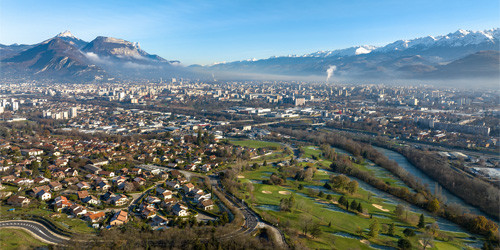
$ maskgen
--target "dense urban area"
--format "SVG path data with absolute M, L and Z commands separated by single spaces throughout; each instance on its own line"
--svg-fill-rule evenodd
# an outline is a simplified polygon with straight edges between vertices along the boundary
M 35 239 L 21 231 L 0 231 L 26 240 L 29 247 L 40 246 L 82 248 L 266 249 L 270 248 L 315 249 L 467 249 L 472 248 L 493 249 L 499 247 L 500 168 L 499 145 L 500 127 L 499 90 L 466 90 L 439 88 L 424 85 L 412 86 L 356 85 L 324 83 L 250 81 L 246 82 L 202 82 L 171 78 L 148 83 L 95 84 L 4 83 L 0 87 L 0 227 L 25 227 L 29 231 L 40 230 Z M 0 248 L 17 247 L 10 239 L 1 243 Z

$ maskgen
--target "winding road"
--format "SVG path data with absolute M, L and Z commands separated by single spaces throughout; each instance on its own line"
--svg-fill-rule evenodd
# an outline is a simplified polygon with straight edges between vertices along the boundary
M 60 235 L 50 230 L 46 227 L 40 223 L 34 221 L 24 220 L 10 220 L 8 221 L 0 221 L 0 228 L 9 228 L 22 229 L 29 232 L 33 235 L 38 239 L 45 243 L 52 244 L 62 244 L 70 239 Z

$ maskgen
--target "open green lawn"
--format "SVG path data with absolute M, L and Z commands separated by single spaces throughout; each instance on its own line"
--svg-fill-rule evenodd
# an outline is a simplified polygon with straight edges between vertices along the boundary
M 355 164 L 353 165 L 365 171 L 367 171 L 371 173 L 375 176 L 387 183 L 394 186 L 403 187 L 407 188 L 409 190 L 413 190 L 410 188 L 396 176 L 387 170 L 379 166 L 372 163 L 364 162 L 366 163 L 360 164 Z
M 47 246 L 47 244 L 42 242 L 35 238 L 25 231 L 20 229 L 2 228 L 0 231 L 0 249 L 8 250 L 9 249 L 31 249 L 37 247 L 43 246 Z
M 19 188 L 19 187 L 9 184 L 3 184 L 3 186 L 4 188 L 0 190 L 0 191 L 7 192 L 17 192 Z
M 10 219 L 11 218 L 16 219 L 16 216 L 20 215 L 24 215 L 28 214 L 41 216 L 51 221 L 56 225 L 62 229 L 78 233 L 90 233 L 94 232 L 94 229 L 88 226 L 87 222 L 84 221 L 78 218 L 68 218 L 66 214 L 62 213 L 57 217 L 50 217 L 55 213 L 49 210 L 30 207 L 25 207 L 21 208 L 19 207 L 15 207 L 15 211 L 6 211 L 14 207 L 5 205 L 1 205 L 0 208 L 0 215 L 6 219 Z
M 279 143 L 262 141 L 254 140 L 230 140 L 229 142 L 235 145 L 242 146 L 242 147 L 257 148 L 270 147 L 274 147 L 279 148 L 283 146 Z
M 381 179 L 385 182 L 395 186 L 405 187 L 411 190 L 408 186 L 397 177 L 387 170 L 368 161 L 361 164 L 353 164 L 362 170 L 372 173 L 377 177 Z M 319 147 L 313 146 L 305 146 L 300 148 L 303 153 L 302 158 L 309 158 L 313 159 L 316 158 L 318 163 L 323 167 L 328 169 L 331 164 L 331 161 L 325 159 L 322 155 L 322 151 Z
M 404 228 L 415 226 L 418 215 L 413 213 L 409 213 L 415 224 L 409 224 L 398 219 L 393 213 L 395 205 L 384 203 L 383 199 L 376 197 L 368 191 L 359 188 L 357 193 L 351 195 L 343 193 L 350 201 L 355 200 L 363 206 L 364 212 L 373 215 L 372 219 L 366 216 L 354 213 L 348 213 L 331 203 L 339 198 L 339 194 L 332 193 L 333 201 L 327 201 L 324 195 L 322 199 L 315 195 L 319 192 L 308 188 L 313 186 L 328 193 L 332 191 L 321 189 L 324 181 L 329 179 L 333 173 L 319 169 L 315 174 L 312 181 L 303 181 L 287 180 L 285 184 L 281 186 L 259 184 L 253 181 L 254 190 L 251 195 L 245 190 L 242 194 L 247 197 L 247 201 L 254 209 L 265 217 L 270 216 L 278 219 L 281 224 L 287 224 L 291 228 L 301 231 L 301 222 L 304 216 L 311 216 L 313 220 L 321 223 L 322 236 L 315 238 L 306 238 L 306 243 L 309 248 L 318 249 L 329 249 L 333 246 L 338 249 L 347 249 L 351 248 L 368 249 L 367 243 L 381 245 L 392 244 L 394 247 Z M 272 173 L 278 173 L 278 168 L 269 165 L 261 167 L 257 170 L 242 172 L 239 181 L 243 183 L 252 182 L 251 180 L 267 180 Z M 367 234 L 369 226 L 373 219 L 377 219 L 383 227 L 381 233 L 385 233 L 389 224 L 396 223 L 396 237 L 383 234 L 375 238 L 369 238 Z M 445 232 L 446 235 L 456 237 L 451 242 L 437 242 L 435 249 L 455 249 L 464 247 L 466 234 Z M 290 197 L 290 193 L 294 195 L 296 202 L 292 212 L 279 212 L 279 206 L 281 199 Z M 306 146 L 302 148 L 303 153 L 302 158 L 315 156 L 320 164 L 324 160 L 321 155 L 321 150 L 317 147 Z M 358 165 L 358 167 L 372 172 L 379 171 L 379 167 L 366 164 Z M 384 180 L 397 185 L 403 182 L 390 175 L 386 175 Z M 390 211 L 382 211 L 371 204 L 379 205 Z M 417 247 L 418 237 L 413 237 L 412 242 Z M 299 183 L 306 187 L 301 190 L 298 189 Z M 433 222 L 433 218 L 426 218 L 427 223 Z M 359 230 L 363 230 L 363 235 L 359 236 Z M 346 232 L 348 235 L 338 235 Z M 331 222 L 331 227 L 327 226 Z

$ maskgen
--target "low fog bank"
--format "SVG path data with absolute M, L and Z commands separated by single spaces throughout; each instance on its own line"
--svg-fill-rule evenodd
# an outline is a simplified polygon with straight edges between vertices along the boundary
M 475 89 L 479 88 L 484 89 L 500 89 L 500 78 L 495 76 L 484 77 L 480 76 L 476 77 L 440 79 L 417 79 L 394 77 L 352 77 L 336 76 L 331 73 L 323 75 L 301 75 L 297 76 L 291 75 L 267 74 L 240 72 L 227 72 L 204 73 L 206 80 L 229 81 L 243 81 L 247 80 L 262 81 L 296 81 L 322 83 L 339 84 L 379 84 L 397 86 L 408 86 L 429 85 L 438 88 L 450 88 L 471 89 Z

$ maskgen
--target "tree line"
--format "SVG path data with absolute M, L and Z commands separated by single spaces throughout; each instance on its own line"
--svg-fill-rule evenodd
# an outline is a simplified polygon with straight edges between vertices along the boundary
M 341 148 L 350 152 L 356 157 L 363 157 L 388 170 L 397 176 L 407 185 L 415 190 L 415 193 L 411 193 L 407 188 L 391 186 L 380 179 L 374 176 L 370 172 L 362 170 L 354 166 L 351 160 L 347 157 L 342 157 L 329 152 L 331 163 L 332 170 L 359 178 L 378 189 L 410 202 L 438 215 L 448 219 L 472 232 L 487 236 L 488 239 L 498 244 L 498 225 L 482 216 L 468 214 L 464 213 L 462 208 L 456 205 L 441 205 L 439 199 L 430 192 L 427 187 L 420 183 L 417 179 L 402 168 L 395 162 L 388 159 L 369 144 L 357 142 L 341 135 L 332 133 L 316 132 L 312 133 L 308 131 L 284 128 L 277 128 L 276 131 L 283 134 L 289 135 L 300 140 L 310 141 L 320 145 L 325 144 Z M 433 159 L 429 159 L 421 162 L 428 162 Z M 479 199 L 483 196 L 478 196 Z

